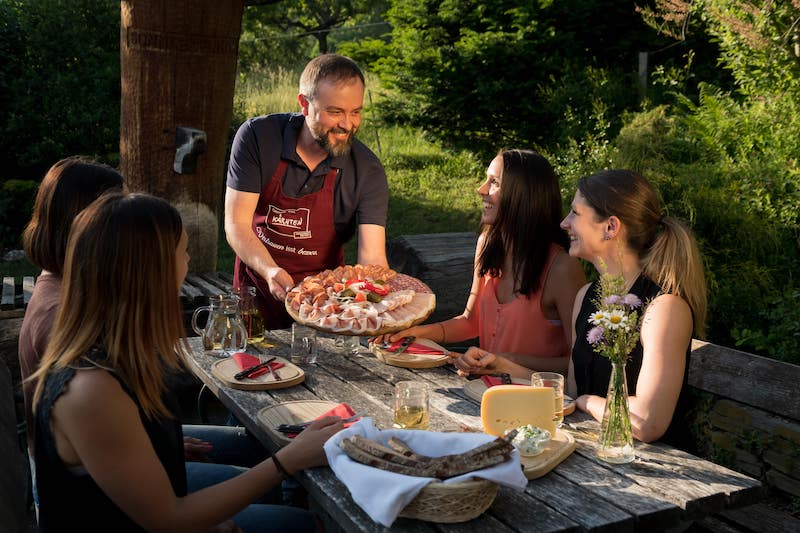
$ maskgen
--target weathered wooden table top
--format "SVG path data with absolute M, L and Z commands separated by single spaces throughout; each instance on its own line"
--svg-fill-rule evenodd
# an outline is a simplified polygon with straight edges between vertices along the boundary
M 565 418 L 564 428 L 575 436 L 577 450 L 547 475 L 530 481 L 524 494 L 501 487 L 496 500 L 487 512 L 470 522 L 446 525 L 401 518 L 394 523 L 391 531 L 579 531 L 583 530 L 650 531 L 676 527 L 729 508 L 744 506 L 759 500 L 762 495 L 759 481 L 665 445 L 635 443 L 637 459 L 629 465 L 611 465 L 594 458 L 594 445 L 600 426 L 586 414 L 577 412 Z M 480 405 L 463 393 L 465 379 L 457 375 L 451 366 L 428 369 L 408 369 L 389 366 L 378 360 L 364 347 L 358 356 L 334 353 L 333 338 L 320 338 L 320 353 L 316 364 L 304 366 L 305 383 L 286 389 L 263 391 L 242 391 L 225 387 L 209 370 L 217 358 L 204 352 L 199 338 L 190 338 L 192 370 L 235 416 L 272 451 L 278 447 L 257 420 L 257 413 L 265 407 L 294 400 L 324 400 L 347 403 L 359 412 L 366 412 L 378 427 L 391 428 L 394 383 L 404 380 L 425 380 L 431 384 L 431 431 L 481 431 Z M 297 478 L 318 502 L 345 531 L 387 531 L 384 527 L 374 522 L 354 503 L 347 490 L 328 467 L 307 470 Z M 262 351 L 288 358 L 289 331 L 270 331 L 268 337 L 277 346 Z M 260 349 L 249 347 L 247 352 L 258 353 Z

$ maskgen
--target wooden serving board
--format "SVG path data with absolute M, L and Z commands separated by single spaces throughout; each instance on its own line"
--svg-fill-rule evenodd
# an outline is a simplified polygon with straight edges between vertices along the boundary
M 520 456 L 523 472 L 527 479 L 535 479 L 545 475 L 567 457 L 575 450 L 576 444 L 573 436 L 569 433 L 561 429 L 557 429 L 556 434 L 548 443 L 545 449 L 541 454 L 532 457 Z
M 484 382 L 479 378 L 468 381 L 464 387 L 464 391 L 467 396 L 478 402 L 482 401 L 482 395 L 488 388 Z M 563 415 L 567 416 L 573 413 L 576 407 L 575 400 L 568 395 L 564 395 Z M 530 380 L 512 378 L 512 383 L 522 385 L 530 385 Z
M 345 330 L 343 331 L 336 331 L 330 328 L 323 327 L 315 322 L 307 321 L 302 319 L 297 311 L 292 307 L 290 297 L 288 296 L 284 303 L 286 311 L 294 321 L 308 326 L 323 332 L 340 335 L 363 336 L 370 337 L 392 333 L 406 329 L 422 322 L 428 318 L 435 308 L 435 295 L 426 310 L 405 323 L 392 327 L 384 327 L 374 330 L 366 330 L 357 332 Z M 429 286 L 415 277 L 400 273 L 396 273 L 395 277 L 389 284 L 395 283 L 399 290 L 406 289 L 412 289 L 419 294 L 433 294 Z
M 257 416 L 259 422 L 269 433 L 273 441 L 281 445 L 288 444 L 293 440 L 275 429 L 281 424 L 295 424 L 312 420 L 336 407 L 340 403 L 331 401 L 315 400 L 302 400 L 286 402 L 262 409 Z
M 413 354 L 405 353 L 395 354 L 387 350 L 383 349 L 376 343 L 370 343 L 370 351 L 381 361 L 389 365 L 394 366 L 408 368 L 431 368 L 443 366 L 448 363 L 449 359 L 447 355 L 447 350 L 433 341 L 427 339 L 419 338 L 413 342 L 420 344 L 442 351 L 442 356 L 419 354 Z
M 268 372 L 253 378 L 238 380 L 233 376 L 242 370 L 231 357 L 214 362 L 211 367 L 211 372 L 227 386 L 231 388 L 243 390 L 263 390 L 287 388 L 303 382 L 305 377 L 304 370 L 281 357 L 276 357 L 275 361 L 285 365 L 277 370 L 280 379 L 276 381 L 272 374 Z

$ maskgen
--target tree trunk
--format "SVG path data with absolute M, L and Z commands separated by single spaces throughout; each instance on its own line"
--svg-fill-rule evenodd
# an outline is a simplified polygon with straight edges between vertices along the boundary
M 143 191 L 165 198 L 180 210 L 189 237 L 190 269 L 195 272 L 210 272 L 216 269 L 217 242 L 225 169 L 225 154 L 231 119 L 237 55 L 244 0 L 122 0 L 121 5 L 121 65 L 122 87 L 120 135 L 120 168 L 132 191 Z M 207 151 L 198 157 L 195 174 L 178 174 L 173 169 L 176 129 L 180 125 L 205 131 L 207 135 Z

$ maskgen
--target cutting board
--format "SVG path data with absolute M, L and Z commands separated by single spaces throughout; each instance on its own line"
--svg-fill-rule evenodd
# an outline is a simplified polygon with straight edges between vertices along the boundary
M 276 357 L 275 361 L 286 365 L 277 370 L 280 379 L 276 380 L 272 374 L 268 372 L 253 378 L 237 379 L 233 376 L 242 370 L 231 357 L 214 362 L 211 367 L 211 372 L 227 386 L 231 388 L 243 390 L 265 390 L 287 388 L 303 382 L 305 375 L 304 370 L 281 357 Z
M 535 479 L 545 475 L 573 452 L 576 448 L 576 444 L 572 435 L 564 430 L 558 429 L 555 436 L 550 441 L 543 452 L 536 456 L 530 457 L 520 456 L 523 472 L 527 479 Z
M 448 363 L 449 358 L 446 354 L 447 350 L 433 341 L 422 338 L 417 338 L 414 342 L 443 352 L 441 356 L 427 355 L 418 355 L 406 353 L 394 354 L 382 348 L 376 343 L 370 343 L 370 351 L 375 354 L 376 358 L 389 365 L 394 366 L 408 368 L 430 368 L 443 366 Z
M 480 402 L 483 394 L 488 388 L 484 382 L 479 378 L 467 382 L 464 387 L 464 391 L 466 395 L 476 401 Z M 564 399 L 563 412 L 564 416 L 568 416 L 574 412 L 576 407 L 575 400 L 570 397 L 571 396 L 564 395 Z M 530 385 L 530 380 L 512 378 L 512 383 L 520 385 Z
M 257 416 L 260 423 L 268 432 L 273 441 L 282 445 L 288 444 L 293 440 L 275 429 L 281 424 L 295 424 L 312 420 L 336 407 L 340 402 L 317 400 L 301 400 L 286 402 L 265 408 L 260 411 Z

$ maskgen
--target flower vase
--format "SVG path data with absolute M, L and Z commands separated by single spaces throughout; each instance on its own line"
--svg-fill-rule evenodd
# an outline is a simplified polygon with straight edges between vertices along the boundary
M 612 362 L 612 368 L 606 400 L 601 429 L 596 454 L 598 458 L 610 463 L 620 464 L 632 462 L 635 458 L 629 410 L 625 363 Z

